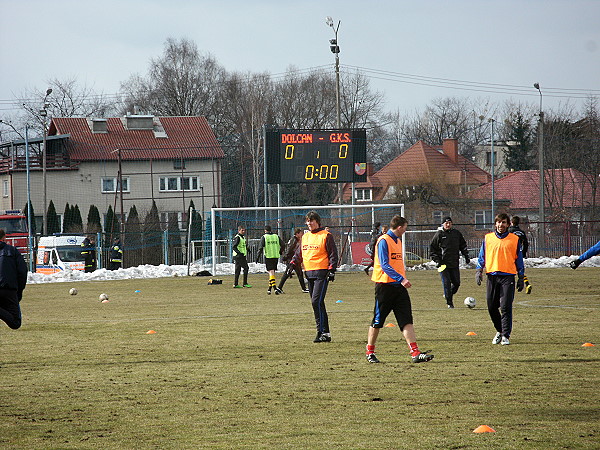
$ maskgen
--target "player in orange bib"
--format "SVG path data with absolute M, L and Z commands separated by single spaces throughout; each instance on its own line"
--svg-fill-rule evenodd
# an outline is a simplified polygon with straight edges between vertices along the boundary
M 326 342 L 331 342 L 331 337 L 327 313 L 324 301 L 329 283 L 334 281 L 338 260 L 337 248 L 333 237 L 321 224 L 321 219 L 317 212 L 311 211 L 306 216 L 306 223 L 308 230 L 303 236 L 291 263 L 298 266 L 303 264 L 307 281 L 317 329 L 317 333 L 313 342 L 317 343 Z
M 516 287 L 520 293 L 524 287 L 524 265 L 521 247 L 518 236 L 508 231 L 510 217 L 502 212 L 495 217 L 495 231 L 486 235 L 481 247 L 476 268 L 476 284 L 481 285 L 483 268 L 487 275 L 487 305 L 489 314 L 497 332 L 493 339 L 491 344 L 509 345 L 512 328 L 512 313 L 515 290 L 515 275 L 519 275 Z
M 368 339 L 366 349 L 366 358 L 369 363 L 380 363 L 375 354 L 375 346 L 379 331 L 383 327 L 386 317 L 393 311 L 397 322 L 409 347 L 413 363 L 426 362 L 432 360 L 434 356 L 425 352 L 420 351 L 416 342 L 410 298 L 407 289 L 412 286 L 406 277 L 404 264 L 401 238 L 408 226 L 407 220 L 396 214 L 391 220 L 389 230 L 379 238 L 375 246 L 372 280 L 376 283 L 375 288 L 375 303 L 373 319 L 368 331 Z

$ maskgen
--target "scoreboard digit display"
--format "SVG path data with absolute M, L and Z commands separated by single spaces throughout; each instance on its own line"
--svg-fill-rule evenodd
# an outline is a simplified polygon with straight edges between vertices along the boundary
M 366 129 L 356 129 L 308 130 L 300 129 L 265 129 L 265 150 L 267 177 L 267 183 L 272 184 L 297 183 L 341 183 L 366 181 Z

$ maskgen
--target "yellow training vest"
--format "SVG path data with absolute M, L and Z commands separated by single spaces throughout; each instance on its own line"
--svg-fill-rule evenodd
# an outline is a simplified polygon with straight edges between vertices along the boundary
M 378 252 L 378 246 L 382 238 L 386 240 L 388 247 L 388 257 L 390 266 L 405 278 L 405 268 L 402 256 L 402 241 L 399 237 L 395 243 L 394 239 L 386 233 L 377 240 L 374 251 L 374 262 L 372 280 L 377 283 L 392 283 L 397 281 L 388 276 L 383 270 L 380 263 Z
M 503 239 L 499 239 L 494 232 L 485 235 L 485 261 L 486 273 L 501 272 L 511 274 L 517 274 L 516 263 L 519 239 L 517 235 L 510 233 Z
M 329 259 L 325 244 L 329 232 L 325 230 L 320 231 L 315 233 L 307 232 L 302 236 L 301 246 L 303 263 L 306 271 L 325 269 L 329 269 Z

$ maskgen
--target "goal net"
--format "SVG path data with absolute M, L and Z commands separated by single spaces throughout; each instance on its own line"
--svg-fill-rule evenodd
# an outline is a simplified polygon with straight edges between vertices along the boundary
M 306 231 L 305 216 L 309 211 L 316 211 L 322 219 L 322 226 L 328 227 L 335 239 L 340 259 L 339 265 L 362 264 L 356 254 L 361 247 L 360 243 L 369 243 L 373 224 L 379 222 L 383 225 L 387 225 L 394 214 L 404 215 L 404 204 L 361 204 L 350 205 L 263 207 L 229 208 L 211 208 L 211 214 L 205 226 L 206 232 L 201 241 L 191 242 L 194 258 L 203 261 L 205 265 L 212 267 L 212 273 L 217 273 L 217 264 L 232 261 L 232 242 L 239 226 L 244 226 L 246 230 L 249 263 L 255 261 L 260 240 L 264 232 L 265 225 L 269 225 L 282 239 L 286 243 L 294 233 L 295 227 Z

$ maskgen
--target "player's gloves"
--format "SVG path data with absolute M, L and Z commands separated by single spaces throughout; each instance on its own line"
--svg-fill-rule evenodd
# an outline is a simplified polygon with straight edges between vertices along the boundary
M 334 282 L 335 280 L 335 271 L 329 271 L 328 276 L 328 281 L 330 282 Z
M 482 269 L 477 269 L 476 272 L 476 282 L 478 286 L 480 286 L 482 282 Z
M 532 287 L 526 275 L 524 278 L 525 290 L 526 294 L 530 294 L 532 290 Z
M 518 277 L 517 286 L 517 291 L 520 292 L 524 289 L 524 277 L 523 275 L 519 275 Z
M 581 263 L 582 261 L 578 258 L 570 263 L 569 266 L 573 269 L 577 269 L 577 268 Z

